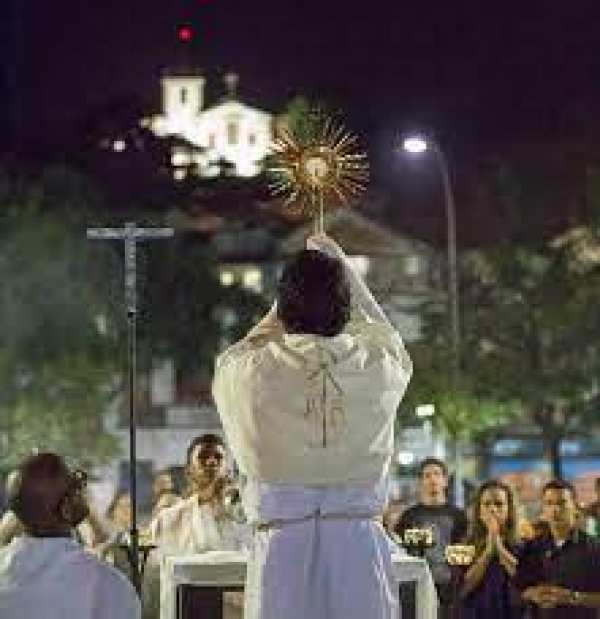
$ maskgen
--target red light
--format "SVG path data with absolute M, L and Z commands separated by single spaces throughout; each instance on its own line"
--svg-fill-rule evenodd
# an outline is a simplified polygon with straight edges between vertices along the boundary
M 187 26 L 180 26 L 177 33 L 179 40 L 183 42 L 190 42 L 193 37 L 193 32 L 191 27 Z

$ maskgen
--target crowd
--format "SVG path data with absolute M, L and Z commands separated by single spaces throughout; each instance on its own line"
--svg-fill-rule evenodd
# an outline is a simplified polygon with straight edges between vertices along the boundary
M 481 484 L 469 512 L 450 504 L 447 497 L 449 472 L 444 461 L 429 457 L 418 466 L 418 502 L 406 509 L 396 501 L 388 502 L 387 478 L 394 445 L 394 421 L 413 369 L 401 338 L 340 246 L 324 234 L 315 234 L 283 270 L 274 306 L 248 334 L 220 355 L 215 366 L 213 394 L 231 453 L 244 478 L 242 483 L 227 472 L 226 444 L 218 435 L 206 434 L 193 440 L 184 456 L 186 485 L 179 493 L 165 471 L 157 473 L 152 514 L 142 533 L 143 584 L 140 599 L 132 585 L 130 531 L 133 511 L 128 495 L 119 490 L 104 516 L 90 506 L 84 472 L 71 469 L 58 454 L 40 453 L 27 458 L 8 480 L 8 508 L 0 523 L 0 619 L 128 619 L 157 619 L 161 602 L 159 573 L 166 557 L 218 550 L 247 550 L 247 577 L 244 597 L 230 596 L 225 616 L 252 619 L 397 619 L 400 615 L 399 592 L 393 569 L 392 552 L 423 553 L 436 585 L 440 619 L 519 619 L 591 619 L 600 613 L 600 546 L 597 540 L 600 495 L 584 517 L 572 485 L 562 480 L 549 481 L 540 491 L 540 513 L 525 521 L 509 486 L 496 479 Z
M 192 440 L 185 456 L 186 486 L 179 495 L 167 470 L 156 473 L 153 488 L 153 507 L 150 522 L 141 531 L 142 548 L 151 548 L 144 575 L 141 605 L 130 582 L 131 574 L 128 546 L 132 504 L 128 492 L 117 490 L 103 517 L 96 513 L 87 500 L 85 473 L 70 469 L 58 455 L 49 453 L 35 454 L 7 478 L 8 507 L 0 522 L 0 616 L 7 619 L 36 616 L 37 609 L 45 608 L 48 619 L 71 617 L 131 619 L 142 616 L 157 619 L 160 605 L 160 565 L 165 556 L 202 553 L 211 550 L 247 548 L 252 533 L 241 508 L 240 484 L 227 474 L 225 445 L 219 436 L 207 433 Z M 600 544 L 595 538 L 600 531 L 600 478 L 596 484 L 598 500 L 582 510 L 572 484 L 562 480 L 549 481 L 541 490 L 541 510 L 536 519 L 524 519 L 510 487 L 499 480 L 487 480 L 478 488 L 468 512 L 447 502 L 449 472 L 443 460 L 427 457 L 417 468 L 417 503 L 404 509 L 393 499 L 380 519 L 392 541 L 414 553 L 417 546 L 410 543 L 410 531 L 431 531 L 420 551 L 429 564 L 439 598 L 439 619 L 519 619 L 585 619 L 600 616 Z M 228 617 L 241 617 L 241 600 L 230 596 L 225 612 Z

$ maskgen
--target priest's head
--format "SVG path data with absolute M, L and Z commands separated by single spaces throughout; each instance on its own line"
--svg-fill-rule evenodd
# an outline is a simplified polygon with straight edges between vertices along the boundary
M 341 333 L 350 318 L 351 306 L 351 291 L 341 262 L 319 251 L 306 249 L 301 251 L 288 263 L 283 272 L 278 287 L 277 314 L 287 333 L 301 333 L 332 337 Z
M 86 480 L 83 472 L 70 470 L 64 460 L 55 453 L 45 452 L 32 456 L 25 460 L 19 468 L 11 500 L 11 507 L 21 522 L 26 532 L 32 536 L 43 537 L 70 535 L 73 529 L 85 519 L 89 511 L 87 499 L 85 495 Z

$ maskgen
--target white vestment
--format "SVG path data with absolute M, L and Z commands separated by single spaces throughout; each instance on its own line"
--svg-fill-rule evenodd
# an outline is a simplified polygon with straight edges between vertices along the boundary
M 381 525 L 374 518 L 383 512 L 385 480 L 393 453 L 395 413 L 411 374 L 412 365 L 398 334 L 386 320 L 374 320 L 359 312 L 343 333 L 331 338 L 302 334 L 268 333 L 243 340 L 223 353 L 217 361 L 213 391 L 224 429 L 241 472 L 248 478 L 244 503 L 250 520 L 264 530 L 255 534 L 248 569 L 246 619 L 397 619 L 400 611 L 392 576 L 391 549 Z
M 159 586 L 159 572 L 165 557 L 195 554 L 215 550 L 240 550 L 249 543 L 246 525 L 230 519 L 216 519 L 212 507 L 208 504 L 199 504 L 197 495 L 193 495 L 187 499 L 180 501 L 172 507 L 161 510 L 150 526 L 150 535 L 157 548 L 151 555 L 146 575 L 145 595 L 148 606 L 157 608 L 160 603 L 156 598 L 156 590 Z M 226 612 L 229 617 L 239 616 L 239 610 L 226 607 Z
M 197 494 L 180 501 L 172 507 L 162 509 L 150 525 L 150 537 L 157 546 L 158 556 L 194 554 L 214 550 L 239 550 L 244 544 L 244 525 L 229 519 L 216 519 L 212 507 L 207 503 L 199 504 Z
M 141 615 L 140 603 L 132 586 L 122 574 L 85 550 L 73 540 L 64 538 L 36 538 L 22 535 L 0 550 L 0 618 L 8 619 L 139 619 Z

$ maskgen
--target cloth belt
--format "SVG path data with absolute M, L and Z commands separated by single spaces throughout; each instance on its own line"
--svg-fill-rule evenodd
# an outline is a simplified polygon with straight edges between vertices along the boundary
M 269 521 L 257 523 L 253 525 L 254 532 L 263 532 L 275 529 L 279 529 L 289 525 L 304 523 L 313 520 L 316 522 L 324 520 L 377 520 L 378 514 L 371 512 L 360 513 L 358 512 L 331 512 L 323 513 L 318 509 L 304 516 L 293 518 L 289 518 L 273 519 Z

